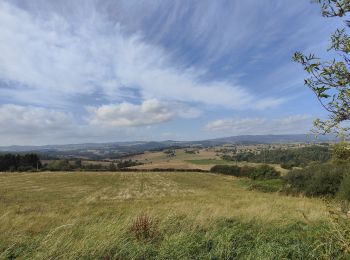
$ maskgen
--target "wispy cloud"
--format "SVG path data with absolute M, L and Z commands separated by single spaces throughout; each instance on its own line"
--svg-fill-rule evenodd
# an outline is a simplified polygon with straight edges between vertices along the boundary
M 265 118 L 240 118 L 222 119 L 213 121 L 208 123 L 205 127 L 206 131 L 216 132 L 220 134 L 228 135 L 232 135 L 271 134 L 304 134 L 309 132 L 312 126 L 312 117 L 309 115 L 292 115 L 294 116 L 283 117 L 271 119 Z
M 126 35 L 118 24 L 111 24 L 98 14 L 93 17 L 93 24 L 91 21 L 77 26 L 70 24 L 62 17 L 55 15 L 41 19 L 15 7 L 3 1 L 0 5 L 0 49 L 3 54 L 0 58 L 0 77 L 5 81 L 9 81 L 22 86 L 21 92 L 16 89 L 6 90 L 20 101 L 24 101 L 23 93 L 25 93 L 27 101 L 37 104 L 42 104 L 43 97 L 52 96 L 64 98 L 68 95 L 74 97 L 81 94 L 93 94 L 98 91 L 106 100 L 118 100 L 123 94 L 123 87 L 135 89 L 140 95 L 141 100 L 154 98 L 165 100 L 188 102 L 195 102 L 237 109 L 265 108 L 264 104 L 269 103 L 268 107 L 282 103 L 284 99 L 276 98 L 259 98 L 242 86 L 232 84 L 226 81 L 202 81 L 203 71 L 194 67 L 183 67 L 175 62 L 173 57 L 161 47 L 144 42 L 141 34 Z M 52 100 L 48 99 L 51 105 Z
M 0 105 L 3 113 L 13 113 L 17 118 L 0 116 L 1 138 L 10 142 L 36 143 L 99 141 L 142 138 L 151 139 L 176 130 L 178 136 L 205 138 L 207 133 L 230 134 L 248 132 L 287 132 L 286 128 L 281 127 L 278 118 L 285 114 L 283 110 L 288 108 L 289 114 L 302 114 L 313 95 L 306 91 L 299 91 L 303 76 L 291 62 L 290 58 L 294 50 L 316 49 L 319 42 L 324 42 L 334 24 L 333 22 L 322 23 L 317 7 L 302 1 L 295 2 L 270 0 L 262 1 L 251 0 L 195 1 L 81 0 L 34 0 L 30 1 L 12 0 L 0 0 Z M 318 108 L 313 103 L 306 109 L 314 115 Z M 206 133 L 200 131 L 203 124 L 210 119 L 214 122 L 208 124 Z M 241 116 L 237 119 L 214 120 L 229 117 L 233 114 Z M 233 121 L 242 121 L 239 128 Z M 296 104 L 296 98 L 304 105 Z

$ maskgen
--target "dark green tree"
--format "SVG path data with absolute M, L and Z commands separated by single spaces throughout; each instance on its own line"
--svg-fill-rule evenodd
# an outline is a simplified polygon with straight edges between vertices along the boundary
M 108 167 L 108 170 L 112 171 L 116 171 L 117 169 L 117 168 L 113 162 L 111 162 Z
M 294 53 L 293 59 L 304 67 L 304 70 L 311 76 L 304 81 L 305 85 L 311 89 L 315 94 L 317 98 L 326 111 L 328 111 L 329 116 L 327 120 L 316 119 L 314 123 L 316 132 L 324 134 L 334 132 L 339 135 L 343 135 L 347 133 L 350 128 L 342 126 L 343 122 L 350 120 L 350 59 L 349 55 L 350 51 L 350 38 L 347 32 L 350 27 L 350 22 L 347 18 L 347 15 L 350 11 L 350 0 L 315 0 L 313 1 L 321 5 L 322 15 L 325 17 L 336 17 L 344 20 L 344 28 L 338 29 L 331 35 L 331 43 L 328 51 L 334 52 L 334 59 L 323 61 L 313 54 L 306 55 L 299 52 Z

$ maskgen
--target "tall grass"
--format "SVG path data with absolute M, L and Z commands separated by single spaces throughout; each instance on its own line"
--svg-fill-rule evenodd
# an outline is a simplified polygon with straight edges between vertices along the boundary
M 241 186 L 234 177 L 203 173 L 37 173 L 33 174 L 5 174 L 0 176 L 0 259 L 193 259 L 349 259 L 346 250 L 331 236 L 333 228 L 326 206 L 322 200 L 316 199 L 280 196 L 276 194 L 250 191 Z

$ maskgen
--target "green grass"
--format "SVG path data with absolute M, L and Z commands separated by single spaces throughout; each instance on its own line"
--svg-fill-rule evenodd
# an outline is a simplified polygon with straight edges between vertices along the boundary
M 255 190 L 263 192 L 277 192 L 282 190 L 283 184 L 282 180 L 281 179 L 261 180 L 243 179 L 241 179 L 237 182 L 244 187 L 249 190 Z
M 254 190 L 250 191 L 237 179 L 233 177 L 204 173 L 80 173 L 54 173 L 0 174 L 0 259 L 192 259 L 348 259 L 336 241 L 330 239 L 331 231 L 327 210 L 322 200 L 281 196 L 275 193 L 266 193 Z M 145 235 L 140 237 L 135 230 L 135 221 L 140 216 L 146 216 L 149 222 L 146 230 L 141 230 Z

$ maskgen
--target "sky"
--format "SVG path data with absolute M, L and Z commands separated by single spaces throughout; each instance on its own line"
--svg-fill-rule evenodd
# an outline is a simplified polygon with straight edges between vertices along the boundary
M 29 1 L 13 0 L 0 0 L 0 145 L 33 145 L 144 140 L 196 140 L 237 135 L 274 134 L 294 134 L 309 133 L 313 120 L 326 115 L 312 92 L 302 84 L 306 76 L 301 66 L 292 61 L 292 55 L 296 51 L 326 55 L 330 34 L 342 25 L 339 20 L 321 17 L 319 6 L 308 0 L 293 1 L 289 0 L 146 0 L 33 0 Z

